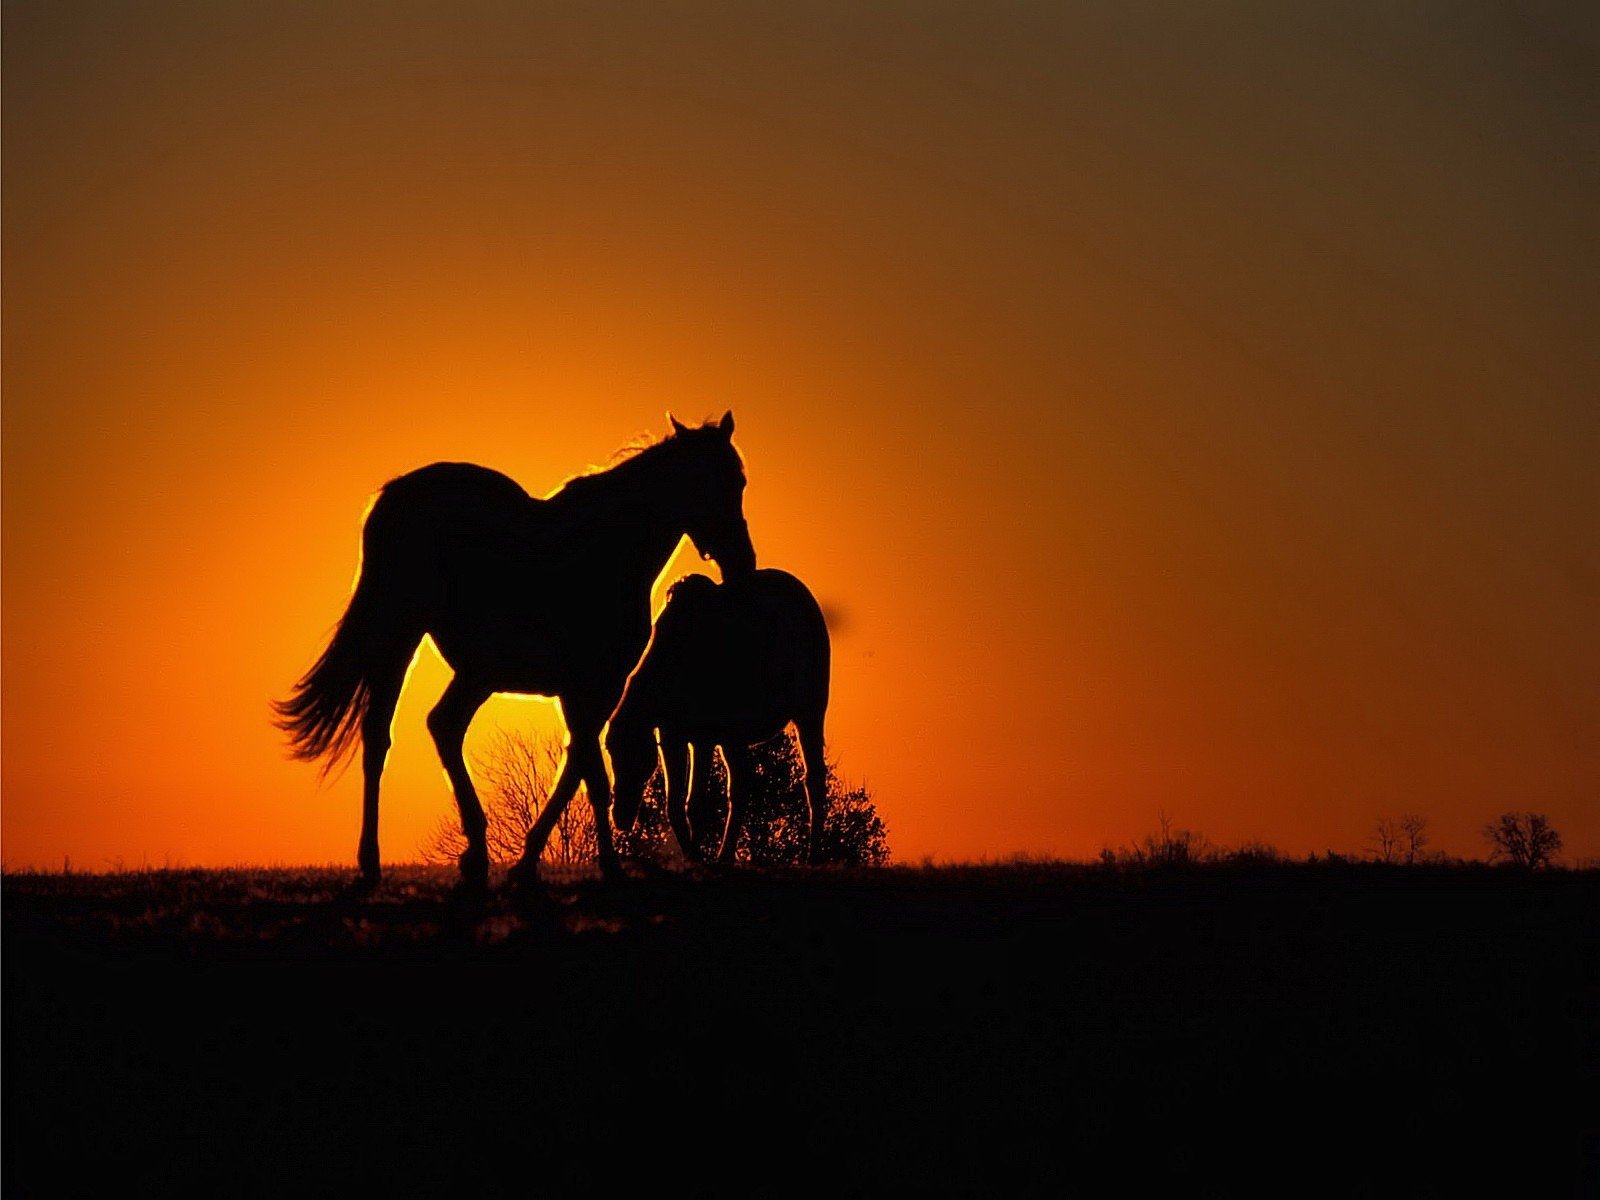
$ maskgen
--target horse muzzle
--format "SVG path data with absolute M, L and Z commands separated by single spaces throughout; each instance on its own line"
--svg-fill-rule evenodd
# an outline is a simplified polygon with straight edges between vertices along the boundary
M 639 806 L 638 802 L 627 806 L 616 803 L 614 798 L 611 814 L 612 823 L 618 832 L 625 834 L 630 832 L 636 822 Z

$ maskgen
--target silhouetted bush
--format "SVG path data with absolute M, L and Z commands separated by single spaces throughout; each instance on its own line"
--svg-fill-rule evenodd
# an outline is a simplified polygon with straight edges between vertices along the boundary
M 1158 816 L 1158 830 L 1130 847 L 1102 850 L 1101 862 L 1108 865 L 1151 867 L 1173 869 L 1189 867 L 1205 862 L 1218 862 L 1224 855 L 1203 833 L 1185 829 L 1174 829 L 1169 815 L 1162 811 Z
M 1271 844 L 1257 839 L 1249 839 L 1238 846 L 1222 851 L 1222 858 L 1231 863 L 1243 865 L 1274 865 L 1289 861 L 1284 854 Z
M 1100 866 L 1121 869 L 1160 870 L 1181 870 L 1203 867 L 1261 867 L 1285 865 L 1296 861 L 1272 844 L 1261 839 L 1248 839 L 1233 847 L 1219 846 L 1203 833 L 1187 829 L 1175 828 L 1171 817 L 1164 811 L 1158 815 L 1158 829 L 1129 846 L 1102 849 L 1098 857 Z M 1307 861 L 1317 861 L 1313 854 Z
M 749 810 L 739 843 L 738 858 L 756 865 L 786 865 L 805 862 L 810 810 L 804 788 L 805 770 L 795 741 L 785 732 L 752 749 L 753 772 Z M 887 831 L 866 785 L 849 786 L 839 779 L 834 762 L 828 762 L 826 780 L 829 803 L 822 841 L 822 861 L 831 864 L 870 866 L 885 865 L 890 859 Z M 711 786 L 715 798 L 709 830 L 696 832 L 701 852 L 715 854 L 727 814 L 727 775 L 719 756 L 711 770 Z M 655 822 L 661 826 L 658 770 L 641 811 L 656 804 Z

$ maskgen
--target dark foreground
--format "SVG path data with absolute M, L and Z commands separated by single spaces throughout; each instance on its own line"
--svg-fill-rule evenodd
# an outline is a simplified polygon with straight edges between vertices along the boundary
M 370 900 L 344 895 L 345 872 L 167 872 L 113 877 L 12 875 L 4 880 L 4 1195 L 420 1195 L 547 1194 L 684 1184 L 690 1194 L 969 1193 L 1404 1194 L 1503 1184 L 1524 1195 L 1594 1195 L 1599 1177 L 1600 892 L 1594 872 L 1525 877 L 1477 869 L 1388 869 L 1334 864 L 1160 872 L 1041 866 L 633 878 L 615 889 L 572 878 L 527 907 L 498 896 L 480 908 L 451 901 L 445 873 L 401 870 Z

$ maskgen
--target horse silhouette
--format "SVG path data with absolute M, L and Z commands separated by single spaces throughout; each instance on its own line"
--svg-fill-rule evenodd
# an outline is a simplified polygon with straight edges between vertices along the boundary
M 727 769 L 729 802 L 718 858 L 732 860 L 746 813 L 753 768 L 749 748 L 795 725 L 799 738 L 810 811 L 809 860 L 818 863 L 827 803 L 823 732 L 829 690 L 830 642 L 823 612 L 806 586 L 785 571 L 762 568 L 719 586 L 706 576 L 689 576 L 674 585 L 643 657 L 630 678 L 606 733 L 606 745 L 614 772 L 614 812 L 619 830 L 630 830 L 657 759 L 657 730 L 671 825 L 681 850 L 690 858 L 698 857 L 697 841 L 706 836 L 712 755 L 720 746 Z
M 546 499 L 534 499 L 506 475 L 473 464 L 437 463 L 400 476 L 382 487 L 363 524 L 361 571 L 349 604 L 326 648 L 284 701 L 274 703 L 277 725 L 289 734 L 295 758 L 326 761 L 323 771 L 352 755 L 359 737 L 365 781 L 358 863 L 367 886 L 380 879 L 378 824 L 380 782 L 391 741 L 391 722 L 410 662 L 426 634 L 455 674 L 426 720 L 454 793 L 468 846 L 458 861 L 465 886 L 482 888 L 487 882 L 486 819 L 463 760 L 462 742 L 475 712 L 495 692 L 557 697 L 568 732 L 568 748 L 555 785 L 528 837 L 513 878 L 531 880 L 550 831 L 582 781 L 593 804 L 600 866 L 609 877 L 619 870 L 608 818 L 610 788 L 599 736 L 650 636 L 650 595 L 653 583 L 685 535 L 731 579 L 755 572 L 755 554 L 743 512 L 744 475 L 730 411 L 718 422 L 690 428 L 672 418 L 669 434 L 606 470 L 573 478 Z

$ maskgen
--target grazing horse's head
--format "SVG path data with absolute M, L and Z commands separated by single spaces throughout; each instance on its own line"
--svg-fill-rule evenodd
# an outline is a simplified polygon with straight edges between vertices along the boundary
M 731 410 L 718 422 L 696 427 L 686 426 L 669 415 L 673 430 L 668 439 L 676 448 L 675 460 L 679 465 L 678 494 L 682 504 L 681 515 L 684 529 L 703 558 L 715 559 L 725 579 L 746 576 L 755 570 L 756 556 L 742 508 L 746 480 L 742 462 L 731 441 L 734 425 Z
M 657 766 L 658 749 L 653 729 L 625 718 L 614 717 L 607 731 L 605 745 L 611 761 L 613 780 L 612 820 L 618 830 L 625 833 L 631 830 L 637 816 L 646 787 Z
M 667 605 L 657 620 L 641 662 L 630 677 L 607 728 L 604 745 L 612 763 L 613 822 L 620 831 L 629 832 L 636 818 L 644 792 L 657 766 L 658 748 L 655 727 L 663 714 L 664 705 L 675 695 L 685 674 L 698 670 L 698 654 L 706 642 L 706 620 L 716 621 L 716 600 L 725 590 L 706 575 L 693 574 L 676 581 L 669 590 Z

